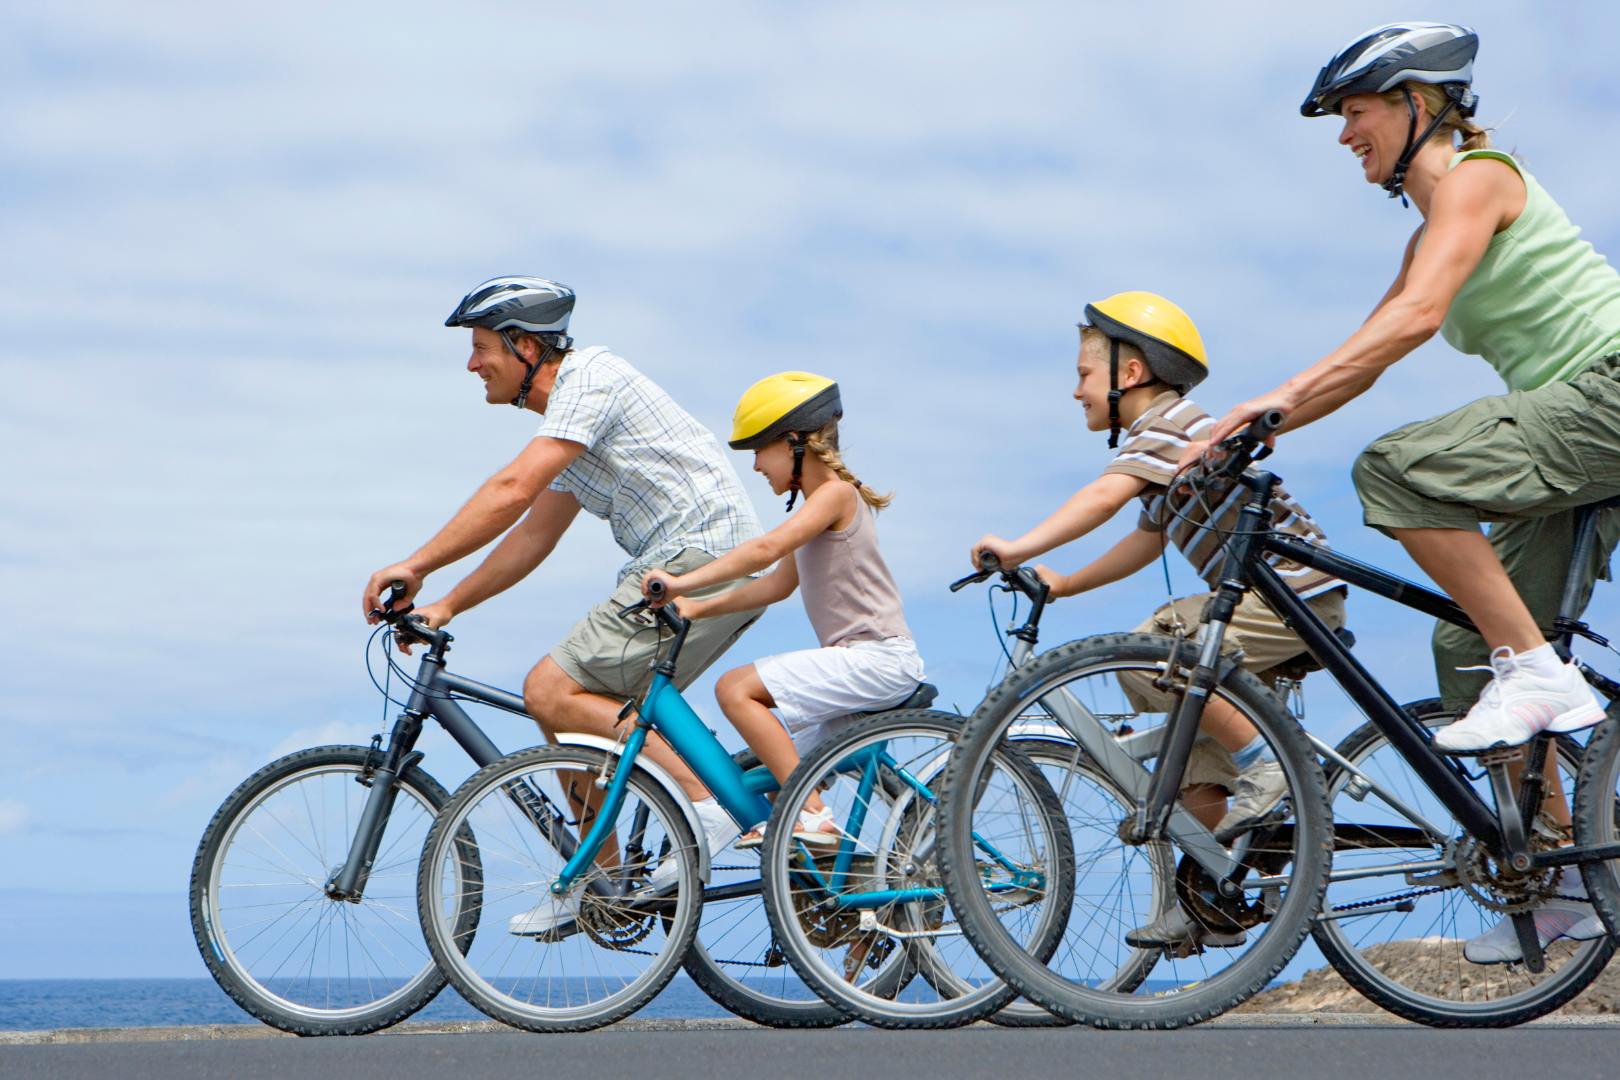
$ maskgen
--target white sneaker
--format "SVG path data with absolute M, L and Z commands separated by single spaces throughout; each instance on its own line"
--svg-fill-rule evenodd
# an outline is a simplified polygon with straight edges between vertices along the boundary
M 703 829 L 704 838 L 711 860 L 732 843 L 742 831 L 714 797 L 696 801 L 693 805 Z M 667 886 L 676 880 L 678 860 L 672 857 L 666 857 L 648 878 L 648 885 L 657 888 Z
M 1568 732 L 1590 727 L 1603 719 L 1604 711 L 1587 683 L 1573 663 L 1560 664 L 1557 676 L 1544 679 L 1521 668 L 1512 650 L 1501 646 L 1491 653 L 1489 668 L 1495 676 L 1464 719 L 1442 728 L 1433 739 L 1437 751 L 1463 755 L 1497 747 L 1519 746 L 1544 731 Z M 1473 667 L 1458 670 L 1481 670 Z
M 509 933 L 520 936 L 546 937 L 571 928 L 579 913 L 579 901 L 576 889 L 568 895 L 558 896 L 548 892 L 538 905 L 526 912 L 512 917 L 509 921 Z
M 1589 902 L 1553 898 L 1542 904 L 1533 914 L 1539 941 L 1543 949 L 1561 937 L 1583 942 L 1601 936 L 1607 932 Z M 1516 932 L 1511 918 L 1503 918 L 1483 934 L 1465 943 L 1464 956 L 1469 962 L 1480 965 L 1517 962 L 1523 959 Z

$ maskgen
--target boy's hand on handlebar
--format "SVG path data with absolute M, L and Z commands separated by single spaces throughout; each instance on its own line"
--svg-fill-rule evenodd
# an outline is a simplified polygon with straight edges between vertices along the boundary
M 981 568 L 981 557 L 985 554 L 993 555 L 999 560 L 1001 567 L 1009 569 L 1018 565 L 1020 561 L 1011 542 L 992 534 L 987 534 L 977 541 L 970 550 L 970 563 L 976 570 Z
M 1043 564 L 1037 564 L 1034 569 L 1035 574 L 1049 587 L 1051 599 L 1061 598 L 1072 594 L 1068 589 L 1067 576 Z
M 391 587 L 395 581 L 404 584 L 404 593 L 395 600 L 397 604 L 409 604 L 422 587 L 423 577 L 405 564 L 396 564 L 377 571 L 370 576 L 362 597 L 362 612 L 368 624 L 375 624 L 382 620 L 375 612 L 381 609 L 390 598 Z

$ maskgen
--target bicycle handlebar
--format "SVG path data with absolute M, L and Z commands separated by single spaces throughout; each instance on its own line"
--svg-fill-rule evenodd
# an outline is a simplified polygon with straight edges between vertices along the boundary
M 420 616 L 413 615 L 414 605 L 409 603 L 396 607 L 405 594 L 406 584 L 397 580 L 390 583 L 389 592 L 381 608 L 373 609 L 372 614 L 393 627 L 394 633 L 436 649 L 441 647 L 451 639 L 447 632 L 429 627 Z
M 1050 588 L 1030 567 L 1020 566 L 1010 569 L 1004 568 L 996 555 L 989 552 L 982 552 L 978 564 L 981 570 L 953 582 L 949 587 L 952 592 L 958 591 L 969 585 L 985 581 L 999 573 L 1005 586 L 1024 595 L 1033 603 L 1042 604 L 1049 598 Z
M 1252 463 L 1268 456 L 1272 450 L 1266 444 L 1287 417 L 1279 410 L 1268 410 L 1257 417 L 1244 429 L 1229 436 L 1214 447 L 1226 456 L 1218 462 L 1200 462 L 1182 475 L 1196 489 L 1201 489 L 1213 477 L 1235 478 L 1243 473 Z

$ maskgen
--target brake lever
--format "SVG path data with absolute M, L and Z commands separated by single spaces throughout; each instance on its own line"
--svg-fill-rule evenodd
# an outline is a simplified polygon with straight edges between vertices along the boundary
M 949 590 L 953 592 L 959 591 L 968 585 L 978 583 L 987 580 L 993 573 L 993 571 L 982 571 L 967 576 L 954 582 L 949 586 Z
M 620 618 L 628 618 L 649 608 L 650 602 L 644 598 L 618 610 L 618 614 Z

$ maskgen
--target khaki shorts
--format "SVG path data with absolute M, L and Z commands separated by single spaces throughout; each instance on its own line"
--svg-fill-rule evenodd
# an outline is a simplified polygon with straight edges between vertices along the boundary
M 1475 529 L 1490 522 L 1489 539 L 1530 612 L 1550 637 L 1572 552 L 1576 508 L 1620 495 L 1620 357 L 1597 360 L 1571 381 L 1482 399 L 1438 417 L 1399 428 L 1369 444 L 1355 463 L 1353 475 L 1364 509 L 1364 522 L 1383 531 L 1400 528 Z M 1435 661 L 1442 699 L 1453 709 L 1473 704 L 1490 676 L 1483 673 L 1458 673 L 1456 667 L 1486 663 L 1486 647 L 1479 635 L 1441 622 L 1434 633 Z M 1620 537 L 1620 511 L 1609 510 L 1600 519 L 1598 544 L 1591 564 L 1582 569 L 1580 607 L 1584 608 L 1596 579 L 1608 576 L 1608 558 Z
M 666 650 L 671 635 L 646 611 L 626 620 L 618 612 L 641 599 L 641 574 L 632 574 L 621 583 L 606 602 L 596 604 L 549 654 L 551 659 L 586 690 L 619 699 L 642 696 L 650 683 L 653 663 Z M 679 658 L 675 684 L 683 690 L 719 658 L 762 614 L 763 608 L 696 620 L 692 625 Z M 685 573 L 714 560 L 710 554 L 688 547 L 669 560 L 664 567 L 673 574 Z M 698 598 L 714 596 L 740 586 L 744 582 L 729 582 L 693 593 Z
M 1246 592 L 1237 607 L 1223 639 L 1223 652 L 1242 651 L 1241 666 L 1258 675 L 1307 651 L 1303 643 L 1257 595 Z M 1238 771 L 1229 753 L 1215 740 L 1201 734 L 1194 743 L 1184 776 L 1184 784 L 1211 784 L 1231 791 Z M 1179 627 L 1187 631 L 1197 628 L 1194 641 L 1202 637 L 1202 616 L 1214 593 L 1206 593 L 1178 599 L 1163 605 L 1134 630 L 1140 633 L 1174 634 Z M 1163 712 L 1173 706 L 1174 696 L 1153 686 L 1151 677 L 1144 672 L 1120 674 L 1119 680 L 1133 706 L 1142 711 Z M 1305 603 L 1330 629 L 1337 630 L 1345 623 L 1345 589 L 1338 588 L 1311 598 Z

